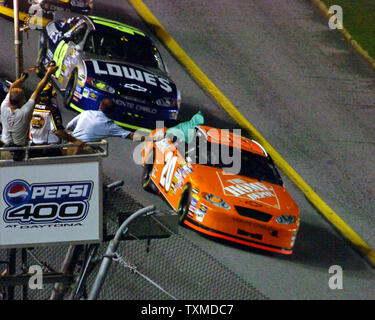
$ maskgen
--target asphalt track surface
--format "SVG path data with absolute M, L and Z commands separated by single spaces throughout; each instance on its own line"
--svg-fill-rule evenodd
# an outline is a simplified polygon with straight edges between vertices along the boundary
M 372 216 L 375 199 L 375 173 L 372 166 L 375 161 L 375 132 L 373 121 L 375 115 L 374 94 L 374 72 L 337 32 L 329 30 L 327 21 L 313 5 L 290 0 L 258 1 L 207 1 L 203 3 L 197 0 L 155 1 L 148 0 L 144 2 L 170 34 L 209 78 L 334 211 L 371 246 L 375 248 L 374 222 Z M 309 203 L 301 192 L 283 175 L 285 185 L 301 209 L 301 225 L 293 256 L 283 256 L 210 240 L 188 229 L 179 228 L 182 233 L 272 299 L 374 299 L 375 271 L 365 260 Z M 181 120 L 189 119 L 198 109 L 206 113 L 206 124 L 224 128 L 238 128 L 237 124 L 206 94 L 154 36 L 172 76 L 182 93 Z M 104 171 L 113 179 L 121 178 L 125 180 L 125 190 L 144 205 L 155 204 L 161 211 L 170 209 L 159 197 L 143 192 L 140 183 L 142 169 L 133 162 L 133 151 L 137 143 L 110 138 L 110 156 L 105 160 Z M 126 0 L 112 2 L 96 1 L 95 14 L 116 19 L 140 28 L 153 35 L 152 31 L 140 18 Z M 0 36 L 1 44 L 0 71 L 12 79 L 15 72 L 12 23 L 0 17 Z M 34 64 L 37 51 L 37 32 L 32 30 L 24 40 L 25 68 Z M 333 264 L 343 268 L 343 290 L 329 289 L 328 282 L 332 275 L 328 271 Z M 74 112 L 62 109 L 65 124 L 74 116 Z M 29 88 L 36 84 L 36 77 L 30 77 Z

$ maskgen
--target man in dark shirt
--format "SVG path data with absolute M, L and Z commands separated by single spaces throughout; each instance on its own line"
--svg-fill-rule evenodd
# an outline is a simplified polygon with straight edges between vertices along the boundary
M 75 138 L 65 131 L 60 111 L 56 105 L 52 100 L 56 95 L 51 83 L 48 83 L 40 95 L 40 102 L 35 105 L 30 125 L 30 140 L 32 146 L 45 145 L 59 144 L 63 141 L 68 141 L 81 146 L 83 142 Z M 47 148 L 45 149 L 35 149 L 30 151 L 30 157 L 62 156 L 61 148 Z

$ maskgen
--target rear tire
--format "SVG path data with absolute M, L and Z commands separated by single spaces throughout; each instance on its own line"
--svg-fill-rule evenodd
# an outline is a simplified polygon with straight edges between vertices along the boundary
M 146 163 L 143 168 L 142 177 L 142 186 L 144 190 L 153 193 L 157 193 L 157 188 L 151 178 L 151 174 L 154 166 L 155 160 L 155 149 L 153 149 L 151 153 L 150 152 L 147 158 Z M 151 158 L 152 156 L 152 163 L 150 163 Z
M 70 109 L 70 105 L 72 101 L 77 83 L 78 78 L 78 74 L 77 70 L 74 70 L 70 78 L 66 87 L 64 99 L 66 109 Z
M 179 216 L 179 224 L 182 225 L 184 224 L 184 220 L 185 220 L 188 213 L 191 201 L 191 192 L 192 188 L 189 182 L 184 188 L 183 192 L 180 199 L 177 211 L 177 215 Z

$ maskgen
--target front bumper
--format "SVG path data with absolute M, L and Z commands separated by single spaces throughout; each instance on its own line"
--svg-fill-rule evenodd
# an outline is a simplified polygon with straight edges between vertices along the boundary
M 190 206 L 190 211 L 184 222 L 186 225 L 195 230 L 210 236 L 268 251 L 284 254 L 292 254 L 294 245 L 298 230 L 298 224 L 290 226 L 278 225 L 271 223 L 266 223 L 238 215 L 232 212 L 225 212 L 222 210 L 216 210 L 204 205 L 207 209 L 206 213 L 202 213 L 199 209 Z
M 134 129 L 140 128 L 155 129 L 157 125 L 156 121 L 162 121 L 158 125 L 158 127 L 164 126 L 167 127 L 174 125 L 178 117 L 179 109 L 177 105 L 169 108 L 165 107 L 151 106 L 140 104 L 130 101 L 128 101 L 117 95 L 113 94 L 113 95 L 100 92 L 88 87 L 83 87 L 81 88 L 77 87 L 73 97 L 73 104 L 72 108 L 84 110 L 97 110 L 101 100 L 105 98 L 112 99 L 115 103 L 115 109 L 112 116 L 113 120 L 120 125 Z

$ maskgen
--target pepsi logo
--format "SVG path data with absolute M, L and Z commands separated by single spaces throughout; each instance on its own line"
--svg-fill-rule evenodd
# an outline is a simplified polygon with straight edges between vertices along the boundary
M 13 206 L 21 205 L 27 201 L 28 201 L 30 193 L 30 187 L 24 182 L 20 181 L 16 181 L 11 183 L 6 187 L 5 192 L 5 198 L 8 203 Z

